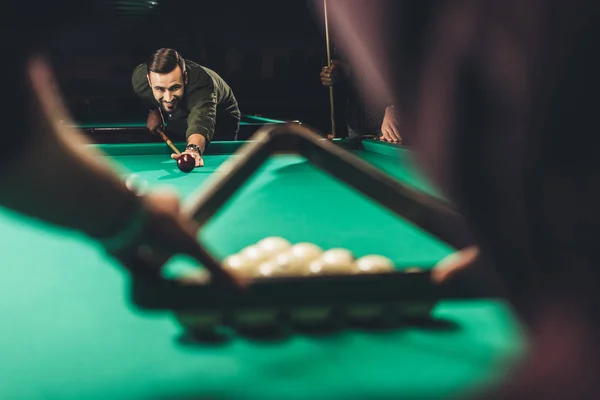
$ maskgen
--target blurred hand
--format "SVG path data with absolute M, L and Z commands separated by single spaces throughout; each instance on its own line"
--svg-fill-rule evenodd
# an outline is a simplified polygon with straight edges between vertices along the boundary
M 340 79 L 340 74 L 334 62 L 331 67 L 325 66 L 322 68 L 320 75 L 321 82 L 325 87 L 329 87 L 336 84 Z
M 164 122 L 161 113 L 159 109 L 154 109 L 149 112 L 147 119 L 147 128 L 152 134 L 156 135 L 158 130 L 164 130 Z
M 442 284 L 448 281 L 460 273 L 472 267 L 479 256 L 479 248 L 472 246 L 451 254 L 440 261 L 434 268 L 432 272 L 432 280 L 438 284 Z
M 196 161 L 195 166 L 196 167 L 202 167 L 204 166 L 204 162 L 202 157 L 197 151 L 191 150 L 186 150 L 179 155 L 174 153 L 171 154 L 171 158 L 175 160 L 178 160 L 183 154 L 187 154 L 192 156 L 195 160 Z
M 141 199 L 148 214 L 147 219 L 142 232 L 132 244 L 118 253 L 113 255 L 119 262 L 129 269 L 139 271 L 150 270 L 159 271 L 170 258 L 179 254 L 184 254 L 192 257 L 199 261 L 203 256 L 197 241 L 198 227 L 194 221 L 183 218 L 180 212 L 180 202 L 176 195 L 164 192 L 151 194 Z M 219 271 L 210 271 L 213 278 L 215 273 L 227 281 L 232 282 L 239 287 L 245 285 L 242 280 L 219 268 Z
M 382 136 L 379 138 L 380 140 L 392 143 L 401 143 L 402 139 L 400 133 L 400 126 L 395 109 L 392 107 L 387 107 L 385 113 L 383 122 L 381 128 Z

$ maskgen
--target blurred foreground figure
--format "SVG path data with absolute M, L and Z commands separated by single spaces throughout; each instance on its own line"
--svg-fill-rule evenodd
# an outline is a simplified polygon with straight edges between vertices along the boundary
M 373 96 L 392 96 L 404 111 L 405 135 L 416 145 L 423 168 L 465 215 L 478 238 L 479 253 L 500 278 L 510 300 L 529 330 L 531 345 L 528 357 L 501 390 L 484 398 L 600 398 L 600 385 L 594 381 L 600 373 L 600 268 L 596 240 L 600 225 L 600 160 L 596 154 L 600 58 L 597 53 L 600 34 L 600 2 L 592 0 L 478 0 L 474 1 L 330 0 L 329 9 L 330 25 L 335 37 L 348 49 L 352 66 L 372 78 Z M 361 24 L 362 36 L 354 35 L 357 24 Z

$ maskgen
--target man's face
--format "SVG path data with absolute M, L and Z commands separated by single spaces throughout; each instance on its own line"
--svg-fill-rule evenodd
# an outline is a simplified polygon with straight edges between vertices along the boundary
M 154 97 L 161 106 L 164 111 L 168 113 L 173 113 L 177 108 L 185 92 L 186 76 L 183 74 L 181 69 L 178 67 L 168 73 L 162 74 L 154 72 L 150 72 L 148 76 L 148 81 L 153 93 Z

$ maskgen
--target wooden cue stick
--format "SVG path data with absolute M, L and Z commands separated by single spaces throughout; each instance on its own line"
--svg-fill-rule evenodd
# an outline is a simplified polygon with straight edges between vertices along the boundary
M 328 67 L 331 68 L 332 64 L 331 59 L 330 42 L 328 21 L 327 0 L 324 0 L 324 13 L 325 27 L 326 41 L 327 61 Z M 334 97 L 333 86 L 329 86 L 330 107 L 331 121 L 331 135 L 327 138 L 331 139 L 336 136 L 335 118 L 334 101 Z
M 158 132 L 163 141 L 165 141 L 168 146 L 178 155 L 180 155 L 181 154 L 179 150 L 174 146 L 172 142 L 165 134 L 162 130 L 163 129 L 157 129 Z

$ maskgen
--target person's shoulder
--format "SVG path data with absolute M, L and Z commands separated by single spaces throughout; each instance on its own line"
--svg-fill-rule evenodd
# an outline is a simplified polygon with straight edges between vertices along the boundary
M 201 86 L 205 86 L 211 84 L 212 80 L 205 67 L 193 61 L 185 59 L 186 66 L 186 70 L 188 74 L 188 84 L 192 87 Z
M 186 60 L 186 67 L 188 74 L 189 83 L 201 86 L 213 85 L 218 84 L 224 81 L 222 77 L 215 71 L 205 66 L 199 64 L 192 61 Z
M 146 87 L 148 85 L 147 80 L 147 68 L 145 62 L 136 66 L 133 71 L 131 81 L 132 79 L 132 85 L 136 93 L 141 93 Z
M 133 79 L 143 77 L 145 80 L 145 78 L 147 74 L 147 68 L 146 63 L 142 63 L 138 65 L 133 69 L 132 78 Z

